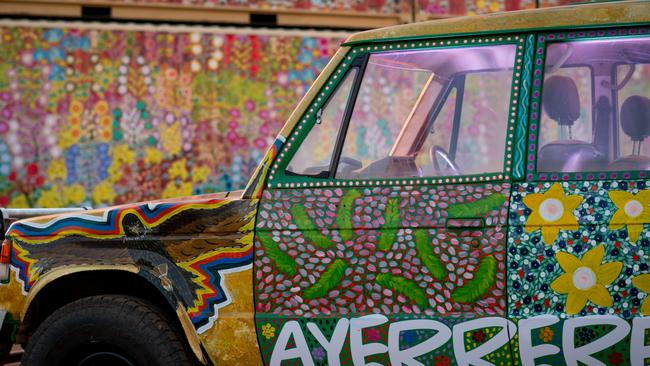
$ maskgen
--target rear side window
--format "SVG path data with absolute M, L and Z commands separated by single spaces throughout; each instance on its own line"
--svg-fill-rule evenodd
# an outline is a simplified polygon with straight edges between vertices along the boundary
M 537 172 L 568 172 L 631 171 L 650 170 L 650 144 L 647 140 L 650 133 L 650 38 L 615 38 L 608 39 L 553 43 L 547 46 L 542 93 L 542 103 L 537 163 Z

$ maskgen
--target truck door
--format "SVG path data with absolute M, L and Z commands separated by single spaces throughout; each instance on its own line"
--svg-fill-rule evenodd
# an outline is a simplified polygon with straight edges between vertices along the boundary
M 264 362 L 273 365 L 285 362 L 306 364 L 409 363 L 433 364 L 491 362 L 511 362 L 509 336 L 515 331 L 506 318 L 506 231 L 512 135 L 517 98 L 511 95 L 519 82 L 521 59 L 516 56 L 523 47 L 523 39 L 514 36 L 499 38 L 470 38 L 447 42 L 389 43 L 379 46 L 355 46 L 348 52 L 351 56 L 340 67 L 330 95 L 315 101 L 309 113 L 295 128 L 276 161 L 261 201 L 257 225 L 255 262 L 256 324 Z

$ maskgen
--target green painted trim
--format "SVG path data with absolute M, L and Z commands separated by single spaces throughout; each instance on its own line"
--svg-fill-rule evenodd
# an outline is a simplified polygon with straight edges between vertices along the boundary
M 572 173 L 554 172 L 537 173 L 537 161 L 540 125 L 542 110 L 541 102 L 543 93 L 544 68 L 547 44 L 555 43 L 611 39 L 648 38 L 650 34 L 650 27 L 633 28 L 622 27 L 615 30 L 608 28 L 589 30 L 580 29 L 567 32 L 555 32 L 538 34 L 536 46 L 534 72 L 529 127 L 529 135 L 527 141 L 528 147 L 526 161 L 526 181 L 573 181 L 596 180 L 631 179 L 644 179 L 650 177 L 650 172 L 644 171 L 601 171 Z
M 271 168 L 267 182 L 267 188 L 326 187 L 350 187 L 400 185 L 477 183 L 508 180 L 510 173 L 508 154 L 512 154 L 512 145 L 514 138 L 514 127 L 516 119 L 516 111 L 511 114 L 507 123 L 506 151 L 503 161 L 503 170 L 499 172 L 472 175 L 443 177 L 402 178 L 382 179 L 384 178 L 355 180 L 286 175 L 285 170 L 289 161 L 295 154 L 301 143 L 315 124 L 317 112 L 324 106 L 343 78 L 350 69 L 354 60 L 358 57 L 362 57 L 370 53 L 375 53 L 427 49 L 440 49 L 504 45 L 513 45 L 517 47 L 514 67 L 520 70 L 523 66 L 523 56 L 525 36 L 504 34 L 486 38 L 476 37 L 441 40 L 437 38 L 424 39 L 418 42 L 402 43 L 389 42 L 372 46 L 351 48 L 348 53 L 332 74 L 330 78 L 316 95 L 310 106 L 289 135 Z M 514 97 L 512 91 L 519 87 L 521 77 L 513 73 L 509 107 L 517 109 L 518 99 Z
M 528 131 L 528 120 L 531 96 L 532 94 L 530 90 L 532 85 L 532 70 L 534 61 L 535 41 L 536 38 L 534 34 L 529 34 L 526 38 L 525 52 L 524 57 L 521 87 L 519 97 L 519 106 L 517 120 L 515 128 L 515 134 L 513 155 L 512 176 L 514 180 L 521 180 L 525 178 L 526 158 L 526 150 Z

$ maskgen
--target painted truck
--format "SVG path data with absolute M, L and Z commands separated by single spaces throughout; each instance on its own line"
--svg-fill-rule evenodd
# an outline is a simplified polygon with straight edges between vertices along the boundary
M 159 201 L 32 218 L 12 223 L 0 250 L 2 345 L 21 344 L 26 348 L 23 365 L 179 365 L 183 364 L 280 365 L 645 365 L 650 357 L 650 271 L 650 145 L 645 142 L 650 134 L 650 2 L 615 2 L 425 22 L 358 33 L 343 44 L 289 119 L 244 191 Z

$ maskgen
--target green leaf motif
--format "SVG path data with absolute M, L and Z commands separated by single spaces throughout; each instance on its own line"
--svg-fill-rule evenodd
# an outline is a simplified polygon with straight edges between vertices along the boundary
M 491 195 L 473 202 L 450 205 L 447 210 L 449 218 L 473 218 L 482 217 L 502 206 L 506 201 L 506 197 L 500 193 L 495 193 Z
M 308 215 L 303 205 L 293 205 L 291 210 L 294 222 L 305 238 L 312 242 L 317 248 L 326 249 L 330 247 L 333 243 L 328 238 L 320 233 L 319 228 L 314 225 Z
M 385 222 L 382 228 L 378 243 L 378 248 L 383 251 L 386 251 L 390 249 L 395 241 L 400 224 L 399 200 L 396 197 L 388 201 L 384 217 Z
M 296 275 L 297 271 L 297 264 L 294 259 L 287 254 L 282 251 L 272 237 L 261 233 L 258 237 L 260 241 L 264 247 L 266 251 L 266 255 L 272 260 L 279 271 L 287 275 L 292 277 Z
M 352 229 L 352 222 L 351 218 L 353 213 L 352 205 L 357 198 L 361 197 L 361 193 L 355 189 L 351 189 L 344 195 L 339 206 L 337 211 L 336 222 L 336 226 L 339 230 L 340 235 L 343 240 L 346 241 L 351 239 L 353 235 Z
M 416 283 L 402 277 L 395 276 L 385 273 L 377 275 L 376 279 L 377 283 L 383 287 L 388 288 L 396 292 L 401 293 L 409 299 L 414 302 L 422 309 L 426 308 L 428 303 L 424 289 L 420 288 Z
M 309 300 L 322 297 L 337 286 L 341 281 L 347 267 L 346 262 L 340 259 L 336 259 L 323 273 L 319 279 L 315 284 L 304 291 L 303 296 L 305 299 Z
M 442 280 L 446 277 L 447 273 L 446 269 L 440 261 L 435 255 L 432 249 L 430 239 L 426 230 L 420 230 L 415 231 L 415 242 L 418 255 L 421 261 L 432 275 L 432 276 L 438 280 Z
M 484 296 L 487 292 L 494 284 L 496 279 L 497 261 L 492 255 L 487 255 L 482 261 L 474 274 L 474 278 L 467 283 L 462 287 L 455 290 L 452 294 L 452 299 L 459 303 L 471 303 Z

